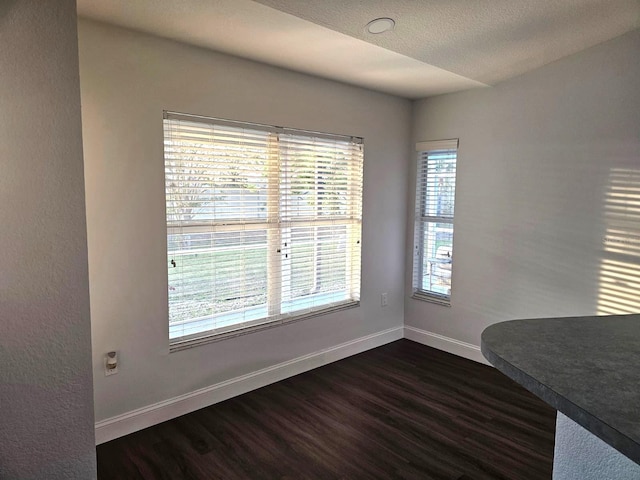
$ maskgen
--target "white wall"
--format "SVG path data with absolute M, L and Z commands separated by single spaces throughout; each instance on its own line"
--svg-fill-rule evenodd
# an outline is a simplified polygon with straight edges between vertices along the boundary
M 405 324 L 479 346 L 481 330 L 492 323 L 509 319 L 640 311 L 640 209 L 637 202 L 640 183 L 640 32 L 636 31 L 488 89 L 445 95 L 419 101 L 414 105 L 413 141 L 459 138 L 452 308 L 425 303 L 410 298 L 412 218 L 408 222 Z M 624 271 L 615 273 L 618 280 L 605 284 L 603 262 L 618 261 Z M 415 164 L 411 170 L 409 203 L 413 204 Z M 616 205 L 610 198 L 614 187 L 620 192 L 623 204 Z M 617 237 L 613 231 L 617 225 L 621 232 Z
M 75 0 L 6 0 L 0 3 L 0 266 L 0 319 L 1 329 L 0 354 L 0 479 L 95 479 L 95 465 L 87 256 Z
M 410 135 L 410 101 L 299 74 L 130 31 L 86 21 L 79 22 L 81 84 L 85 158 L 96 419 L 101 420 L 360 337 L 403 325 L 403 287 L 407 181 Z M 362 298 L 361 307 L 182 351 L 168 354 L 166 247 L 162 137 L 162 109 L 239 120 L 360 136 L 365 138 Z M 119 374 L 105 378 L 102 365 L 104 353 L 110 350 L 120 351 L 121 366 Z M 389 292 L 389 307 L 380 308 L 380 292 Z

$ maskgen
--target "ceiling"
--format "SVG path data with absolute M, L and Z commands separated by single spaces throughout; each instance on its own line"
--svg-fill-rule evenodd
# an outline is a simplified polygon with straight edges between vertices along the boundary
M 80 16 L 137 30 L 297 71 L 348 83 L 408 98 L 417 98 L 495 84 L 640 27 L 640 0 L 238 0 L 76 0 Z M 396 22 L 395 30 L 377 35 L 369 34 L 364 27 L 369 21 L 379 17 L 392 17 Z

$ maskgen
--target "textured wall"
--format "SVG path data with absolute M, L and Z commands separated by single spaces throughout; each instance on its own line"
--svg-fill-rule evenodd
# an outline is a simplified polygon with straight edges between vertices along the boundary
M 6 0 L 0 3 L 0 198 L 0 320 L 2 335 L 0 349 L 0 479 L 95 479 L 95 465 L 88 279 L 75 1 L 71 0 Z
M 410 106 L 408 101 L 109 26 L 83 21 L 79 22 L 82 107 L 85 155 L 96 418 L 101 420 L 357 338 L 402 325 L 404 259 Z M 361 136 L 365 139 L 361 307 L 168 354 L 166 247 L 162 121 L 162 109 L 240 120 Z M 121 369 L 116 376 L 104 377 L 102 363 L 104 353 L 115 348 L 120 351 Z M 380 307 L 381 292 L 389 293 L 389 307 Z
M 556 428 L 556 435 L 554 457 L 553 480 L 603 480 L 607 479 L 624 480 L 637 480 L 640 476 L 640 466 L 580 426 L 564 415 L 558 412 Z
M 483 328 L 493 323 L 507 319 L 637 312 L 640 307 L 640 259 L 637 239 L 640 234 L 640 210 L 636 206 L 640 177 L 640 88 L 640 31 L 635 31 L 488 89 L 445 95 L 416 102 L 414 112 L 414 141 L 459 138 L 452 304 L 449 308 L 410 299 L 411 245 L 407 248 L 407 298 L 405 308 L 405 324 L 478 345 Z M 412 204 L 415 176 L 411 168 L 410 192 Z M 409 221 L 408 241 L 412 239 L 414 225 Z

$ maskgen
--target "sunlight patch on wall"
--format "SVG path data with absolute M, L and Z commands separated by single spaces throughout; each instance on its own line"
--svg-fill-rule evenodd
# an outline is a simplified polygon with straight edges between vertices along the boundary
M 605 199 L 604 216 L 607 227 L 603 243 L 603 255 L 600 268 L 598 303 L 598 315 L 640 313 L 640 170 L 619 168 L 611 170 L 608 189 Z

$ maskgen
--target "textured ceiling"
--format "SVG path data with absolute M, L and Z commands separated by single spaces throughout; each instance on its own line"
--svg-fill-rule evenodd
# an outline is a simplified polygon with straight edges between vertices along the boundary
M 639 26 L 640 0 L 368 0 L 362 1 L 328 0 L 255 0 L 261 3 L 329 28 L 483 83 L 492 84 L 531 70 L 558 59 L 623 34 Z M 394 31 L 380 35 L 369 34 L 364 27 L 371 19 L 389 16 L 397 21 Z
M 349 83 L 409 98 L 417 98 L 493 84 L 620 35 L 637 27 L 640 15 L 640 0 L 256 0 L 77 0 L 80 16 L 118 25 L 298 71 Z M 368 34 L 364 27 L 371 19 L 388 15 L 396 20 L 396 30 L 379 35 Z

